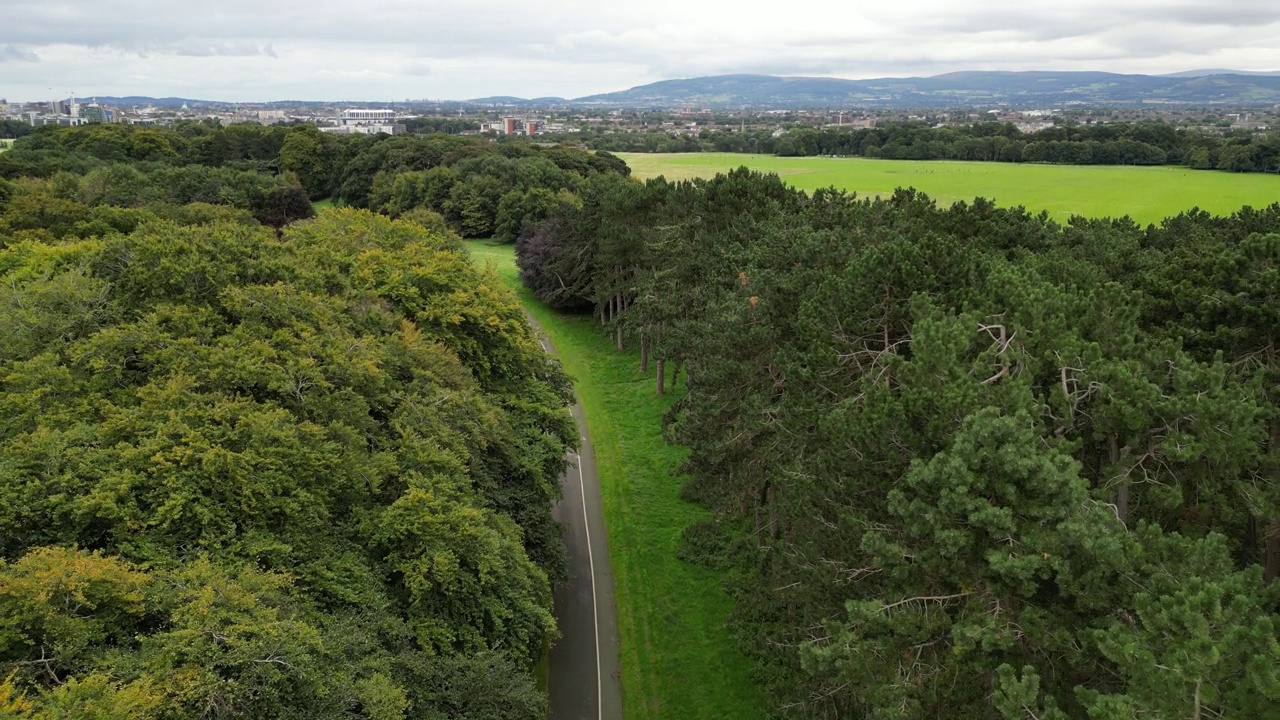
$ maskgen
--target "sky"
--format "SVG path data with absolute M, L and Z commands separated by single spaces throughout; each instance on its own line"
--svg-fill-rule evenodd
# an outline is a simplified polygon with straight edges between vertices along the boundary
M 757 73 L 863 78 L 931 75 L 962 70 L 1088 70 L 1157 74 L 1204 68 L 1280 71 L 1280 3 L 1273 0 L 1021 0 L 806 0 L 799 2 L 748 0 L 375 0 L 202 0 L 0 0 L 0 97 L 20 101 L 113 95 L 175 96 L 223 101 L 467 99 L 495 95 L 580 97 L 667 79 L 729 73 Z

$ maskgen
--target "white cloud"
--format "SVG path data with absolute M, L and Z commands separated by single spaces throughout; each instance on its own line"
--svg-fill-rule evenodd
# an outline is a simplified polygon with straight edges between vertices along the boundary
M 644 3 L 604 3 L 593 0 L 562 0 L 552 3 L 481 4 L 462 0 L 387 0 L 370 11 L 347 0 L 226 0 L 200 4 L 155 0 L 6 0 L 0 32 L 0 97 L 45 98 L 51 89 L 75 87 L 79 93 L 173 95 L 230 100 L 464 98 L 498 94 L 581 96 L 669 78 L 733 72 L 763 72 L 861 77 L 934 74 L 967 69 L 1029 70 L 1034 69 L 1164 73 L 1205 66 L 1274 71 L 1280 63 L 1280 4 L 1265 0 L 1051 0 L 1016 5 L 992 0 L 904 0 L 888 3 L 811 0 L 807 3 L 760 6 L 740 0 L 654 0 Z

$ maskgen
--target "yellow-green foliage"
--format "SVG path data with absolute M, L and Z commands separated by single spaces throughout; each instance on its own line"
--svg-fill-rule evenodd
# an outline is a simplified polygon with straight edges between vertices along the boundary
M 95 646 L 125 639 L 144 613 L 144 599 L 149 579 L 117 559 L 94 553 L 55 547 L 33 549 L 9 566 L 0 565 L 0 617 L 4 620 L 0 634 L 0 647 L 6 655 L 21 647 L 37 647 L 62 661 L 77 661 Z
M 44 694 L 38 702 L 38 710 L 31 716 L 40 720 L 148 720 L 161 717 L 162 696 L 153 689 L 147 680 L 125 683 L 114 681 L 103 674 L 91 674 L 80 678 L 72 677 L 65 683 Z
M 0 717 L 7 718 L 25 718 L 30 716 L 34 708 L 33 704 L 22 691 L 15 686 L 16 670 L 11 672 L 0 685 Z
M 359 211 L 337 210 L 277 233 L 214 213 L 198 226 L 147 216 L 134 231 L 81 240 L 74 232 L 27 238 L 0 250 L 0 607 L 0 671 L 18 670 L 0 688 L 0 707 L 41 718 L 258 717 L 488 717 L 496 699 L 503 718 L 533 720 L 545 709 L 530 672 L 554 634 L 549 580 L 564 573 L 559 528 L 549 517 L 575 431 L 566 410 L 568 380 L 539 348 L 513 295 L 494 278 L 475 270 L 455 237 Z M 459 689 L 478 685 L 500 687 L 497 696 Z

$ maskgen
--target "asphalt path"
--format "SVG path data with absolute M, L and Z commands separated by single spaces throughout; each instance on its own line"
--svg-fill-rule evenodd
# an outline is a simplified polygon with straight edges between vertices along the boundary
M 553 516 L 564 528 L 569 580 L 553 590 L 554 611 L 562 637 L 550 649 L 548 689 L 550 709 L 549 720 L 622 720 L 622 708 L 613 582 L 593 450 L 581 406 L 575 392 L 575 404 L 572 410 L 582 440 L 580 453 L 570 457 L 570 465 L 562 481 L 564 496 L 553 510 Z M 554 355 L 554 349 L 539 324 L 529 317 L 544 349 Z

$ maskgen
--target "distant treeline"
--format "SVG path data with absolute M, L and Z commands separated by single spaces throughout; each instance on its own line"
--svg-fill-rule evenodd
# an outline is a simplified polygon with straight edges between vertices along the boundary
M 278 227 L 311 213 L 308 199 L 333 198 L 338 205 L 381 210 L 396 217 L 419 207 L 440 214 L 450 227 L 467 237 L 501 236 L 512 241 L 527 219 L 541 220 L 551 200 L 570 197 L 588 177 L 600 173 L 626 175 L 630 171 L 620 159 L 603 152 L 589 152 L 561 146 L 543 147 L 517 141 L 495 142 L 488 138 L 462 137 L 439 132 L 406 136 L 325 134 L 312 125 L 277 126 L 239 125 L 224 127 L 209 123 L 182 123 L 170 128 L 100 125 L 37 128 L 0 156 L 0 179 L 52 182 L 60 199 L 85 206 L 141 207 L 158 202 L 181 204 L 196 202 L 227 205 L 251 211 L 261 222 Z
M 6 139 L 19 138 L 31 133 L 35 129 L 29 124 L 20 120 L 6 119 L 0 119 L 0 138 Z
M 1236 172 L 1280 172 L 1280 133 L 1229 132 L 1223 135 L 1178 128 L 1159 120 L 1054 127 L 1026 134 L 1010 123 L 980 123 L 967 126 L 934 127 L 920 122 L 889 123 L 873 128 L 793 128 L 775 137 L 771 128 L 745 132 L 709 130 L 694 136 L 678 136 L 663 132 L 578 136 L 591 147 L 611 151 L 648 152 L 694 152 L 707 151 L 773 154 L 781 156 L 845 156 L 913 160 L 951 160 L 1116 165 L 1178 165 L 1198 169 L 1215 169 Z
M 480 130 L 480 123 L 464 118 L 420 117 L 405 120 L 404 124 L 408 132 L 415 134 L 434 132 L 457 134 L 467 131 L 476 131 Z
M 1280 353 L 1280 204 L 1219 219 L 1195 210 L 1143 229 L 1130 221 L 1074 219 L 1067 225 L 981 200 L 944 209 L 910 190 L 872 201 L 829 190 L 806 194 L 746 168 L 713 179 L 679 183 L 600 181 L 577 208 L 565 207 L 516 243 L 524 284 L 552 306 L 594 312 L 620 348 L 636 348 L 659 393 L 683 369 L 685 388 L 665 419 L 668 436 L 689 449 L 683 495 L 716 511 L 684 531 L 683 557 L 723 571 L 736 605 L 730 623 L 754 659 L 774 717 L 891 719 L 934 718 L 1068 719 L 1274 717 L 1280 705 Z

